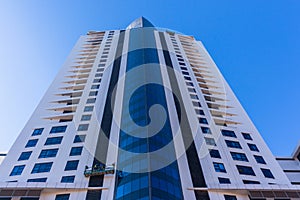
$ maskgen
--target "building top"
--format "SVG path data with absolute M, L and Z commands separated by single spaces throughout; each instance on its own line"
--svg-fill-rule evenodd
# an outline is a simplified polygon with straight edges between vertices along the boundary
M 130 29 L 135 28 L 150 27 L 154 27 L 154 26 L 150 21 L 143 17 L 141 17 L 135 20 L 126 28 L 127 30 Z
M 292 155 L 292 156 L 295 160 L 297 158 L 299 161 L 300 159 L 300 141 L 299 141 L 297 146 L 294 151 Z

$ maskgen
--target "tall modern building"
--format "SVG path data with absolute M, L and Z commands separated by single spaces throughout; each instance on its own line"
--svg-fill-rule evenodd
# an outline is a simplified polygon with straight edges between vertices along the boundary
M 155 27 L 146 19 L 142 17 L 131 23 L 126 30 L 92 31 L 80 37 L 60 71 L 7 155 L 0 167 L 0 199 L 43 200 L 137 200 L 199 200 L 300 199 L 300 186 L 291 183 L 242 107 L 203 45 L 193 37 L 169 30 Z

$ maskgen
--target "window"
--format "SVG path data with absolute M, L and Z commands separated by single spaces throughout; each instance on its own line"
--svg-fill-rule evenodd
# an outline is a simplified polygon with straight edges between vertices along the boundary
M 91 115 L 82 115 L 81 120 L 82 121 L 89 121 L 91 119 Z
M 207 145 L 211 145 L 216 146 L 215 140 L 212 138 L 210 138 L 204 137 L 205 141 Z
M 47 178 L 37 178 L 33 179 L 28 179 L 27 182 L 46 182 L 47 180 Z
M 31 147 L 35 147 L 38 141 L 38 139 L 31 139 L 33 140 L 29 140 L 26 145 L 25 148 Z
M 232 156 L 233 160 L 243 161 L 248 162 L 248 160 L 245 154 L 244 153 L 230 152 L 231 156 Z
M 198 102 L 193 102 L 195 101 L 192 102 L 193 106 L 197 107 L 201 107 L 201 104 Z
M 32 132 L 32 136 L 41 135 L 44 129 L 45 128 L 37 128 L 39 129 L 34 129 L 33 134 Z
M 236 138 L 236 136 L 234 132 L 235 131 L 227 130 L 221 130 L 221 132 L 223 136 L 232 137 Z
M 86 135 L 76 135 L 74 139 L 73 143 L 78 143 L 86 141 L 85 140 Z
M 27 160 L 29 159 L 32 153 L 32 151 L 27 151 L 29 152 L 22 152 L 19 158 L 18 157 L 18 161 Z
M 84 108 L 84 112 L 89 112 L 93 111 L 93 106 L 85 106 Z
M 95 77 L 102 77 L 103 74 L 101 73 L 97 73 L 99 74 L 95 74 Z
M 61 180 L 62 183 L 73 183 L 75 178 L 75 176 L 63 176 Z
M 252 138 L 250 134 L 248 133 L 242 133 L 242 134 L 244 138 L 244 139 L 248 140 L 252 140 Z
M 100 85 L 92 85 L 91 89 L 99 89 Z M 99 70 L 101 69 L 97 69 L 97 71 Z
M 198 100 L 199 99 L 197 95 L 190 94 L 192 95 L 189 96 L 193 99 Z
M 202 132 L 205 134 L 212 134 L 210 128 L 206 127 L 201 127 Z
M 94 78 L 93 83 L 100 83 L 101 81 L 101 79 L 95 79 Z
M 20 166 L 15 166 L 11 172 L 10 175 L 11 176 L 21 175 L 25 167 L 25 165 L 18 165 Z
M 237 148 L 242 149 L 242 148 L 239 142 L 227 140 L 225 140 L 227 146 L 231 148 Z
M 219 151 L 214 149 L 210 149 L 209 152 L 211 157 L 216 158 L 221 158 Z
M 236 196 L 230 195 L 224 195 L 225 200 L 237 200 Z
M 255 174 L 252 168 L 247 166 L 242 166 L 238 165 L 236 166 L 237 168 L 239 173 L 243 175 L 248 175 L 255 176 Z
M 196 114 L 201 115 L 205 115 L 203 110 L 195 109 Z
M 260 182 L 259 181 L 247 180 L 243 180 L 243 183 L 246 184 L 260 184 Z
M 78 127 L 77 131 L 87 131 L 88 129 L 89 124 L 80 124 Z
M 89 96 L 97 96 L 98 92 L 99 91 L 91 91 L 89 94 Z
M 190 86 L 194 86 L 192 82 L 186 82 L 186 85 Z
M 46 163 L 39 163 L 35 164 L 33 168 L 31 173 L 33 174 L 35 173 L 39 173 L 50 172 L 53 162 L 50 162 Z
M 60 137 L 56 137 L 48 138 L 47 139 L 45 143 L 45 145 L 50 145 L 61 144 L 62 140 L 63 137 L 61 135 Z
M 262 164 L 266 164 L 266 163 L 263 157 L 262 156 L 254 155 L 254 157 L 257 162 L 258 163 Z
M 38 158 L 45 158 L 56 157 L 58 150 L 58 148 L 54 149 L 50 149 L 42 150 Z
M 62 133 L 66 131 L 67 126 L 54 126 L 56 127 L 52 127 L 50 131 L 50 133 Z
M 56 194 L 55 200 L 69 200 L 70 194 L 58 194 L 57 196 Z
M 262 173 L 263 173 L 266 178 L 270 178 L 274 179 L 274 177 L 272 173 L 269 169 L 265 169 L 261 168 Z
M 65 171 L 76 170 L 77 170 L 78 165 L 79 161 L 80 160 L 71 160 L 73 161 L 68 161 L 65 167 Z
M 84 147 L 72 147 L 71 151 L 70 152 L 69 156 L 76 156 L 81 155 L 83 148 Z
M 225 167 L 223 163 L 219 163 L 213 162 L 214 167 L 216 172 L 221 172 L 226 173 L 226 171 Z
M 95 103 L 96 99 L 97 98 L 91 98 L 87 99 L 86 103 L 88 104 L 93 103 Z
M 230 184 L 231 183 L 229 178 L 226 178 L 218 177 L 219 183 L 222 184 Z
M 202 124 L 208 124 L 208 120 L 207 122 L 206 118 L 199 118 L 199 123 Z
M 249 147 L 249 148 L 251 151 L 255 151 L 259 152 L 259 150 L 255 144 L 251 144 L 247 143 Z

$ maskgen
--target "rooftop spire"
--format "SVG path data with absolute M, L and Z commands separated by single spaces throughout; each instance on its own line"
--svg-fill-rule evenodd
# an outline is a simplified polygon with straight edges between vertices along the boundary
M 137 19 L 132 22 L 126 29 L 138 28 L 147 27 L 154 27 L 154 26 L 150 21 L 143 17 L 141 17 Z

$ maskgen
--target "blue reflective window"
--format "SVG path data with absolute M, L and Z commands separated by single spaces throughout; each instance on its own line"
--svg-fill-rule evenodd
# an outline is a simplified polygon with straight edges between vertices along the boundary
M 199 123 L 202 124 L 208 124 L 208 122 L 206 118 L 199 118 Z
M 44 129 L 45 128 L 37 128 L 39 129 L 34 129 L 33 134 L 32 132 L 32 136 L 41 135 Z
M 89 121 L 91 119 L 91 115 L 82 115 L 81 120 L 82 121 Z
M 76 156 L 81 155 L 83 148 L 84 147 L 72 147 L 71 151 L 70 152 L 69 156 Z
M 272 173 L 269 169 L 265 169 L 261 168 L 262 173 L 263 173 L 266 178 L 270 178 L 274 179 L 274 177 Z
M 28 179 L 27 182 L 46 182 L 47 180 L 47 178 L 37 178 L 33 179 Z
M 222 163 L 213 162 L 214 168 L 216 172 L 219 172 L 226 173 L 226 170 L 224 164 Z
M 18 165 L 20 166 L 15 166 L 11 172 L 10 175 L 11 176 L 21 175 L 25 167 L 25 165 Z
M 196 114 L 201 115 L 205 115 L 203 110 L 195 109 Z
M 226 178 L 218 177 L 219 183 L 222 184 L 230 184 L 231 183 L 229 178 Z
M 205 127 L 201 127 L 202 132 L 205 134 L 212 134 L 211 130 L 209 129 L 211 128 Z
M 50 145 L 61 144 L 63 138 L 61 135 L 60 137 L 56 137 L 48 138 L 47 139 L 45 143 L 45 145 Z
M 259 151 L 258 147 L 254 144 L 247 143 L 250 150 L 253 151 L 259 152 Z
M 58 194 L 57 196 L 56 194 L 55 200 L 69 200 L 70 194 Z
M 62 183 L 73 183 L 75 178 L 75 176 L 63 176 L 61 180 Z
M 26 148 L 31 147 L 35 147 L 38 141 L 38 139 L 32 139 L 28 141 L 25 147 Z
M 235 135 L 234 131 L 228 130 L 221 130 L 221 132 L 223 136 L 232 137 L 236 138 L 236 133 Z
M 231 148 L 235 148 L 242 149 L 242 148 L 239 142 L 227 140 L 225 140 L 227 146 Z
M 244 138 L 244 139 L 251 140 L 252 140 L 252 138 L 250 134 L 248 133 L 242 133 L 242 134 Z
M 29 152 L 22 152 L 19 158 L 18 157 L 18 161 L 27 160 L 29 159 L 32 153 L 32 151 L 27 151 Z
M 85 106 L 84 108 L 84 112 L 89 112 L 93 111 L 93 108 L 95 107 L 91 106 Z
M 232 156 L 233 160 L 243 161 L 248 162 L 248 160 L 245 154 L 244 153 L 230 152 L 231 156 Z
M 85 139 L 86 135 L 76 135 L 74 139 L 73 143 L 78 143 L 85 142 Z
M 43 158 L 56 157 L 58 150 L 58 148 L 54 149 L 50 149 L 42 150 L 38 158 Z
M 48 162 L 46 163 L 39 163 L 35 164 L 31 172 L 32 174 L 37 173 L 39 173 L 50 172 L 53 162 Z
M 236 165 L 238 166 L 236 166 L 237 168 L 239 173 L 243 175 L 248 175 L 255 176 L 255 174 L 252 168 L 247 166 Z
M 73 161 L 68 161 L 65 167 L 65 171 L 76 170 L 77 170 L 78 165 L 79 161 L 80 160 L 71 160 Z
M 50 131 L 50 133 L 62 133 L 66 131 L 67 127 L 68 126 L 54 126 L 56 127 L 52 127 Z
M 257 162 L 258 163 L 262 164 L 266 164 L 266 163 L 263 157 L 262 156 L 254 155 L 254 157 Z

